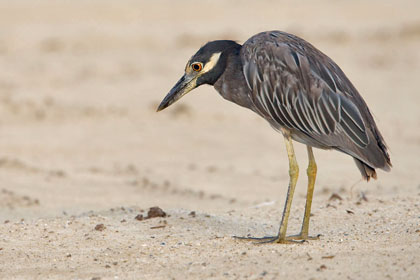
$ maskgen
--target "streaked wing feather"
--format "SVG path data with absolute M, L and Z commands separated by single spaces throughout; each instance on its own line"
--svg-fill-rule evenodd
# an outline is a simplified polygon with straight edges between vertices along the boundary
M 245 43 L 241 51 L 244 75 L 251 91 L 251 98 L 260 114 L 268 116 L 278 125 L 299 131 L 311 137 L 324 145 L 330 146 L 339 145 L 339 139 L 346 138 L 359 147 L 367 147 L 369 139 L 363 119 L 357 107 L 352 101 L 352 89 L 341 79 L 342 72 L 329 58 L 322 56 L 321 52 L 310 53 L 303 51 L 307 46 L 290 34 L 284 33 L 275 33 L 276 37 L 268 34 L 263 38 L 258 38 L 254 41 L 250 40 Z

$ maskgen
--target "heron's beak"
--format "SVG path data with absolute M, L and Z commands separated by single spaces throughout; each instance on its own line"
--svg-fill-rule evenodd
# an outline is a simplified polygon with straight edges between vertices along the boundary
M 178 100 L 183 96 L 192 90 L 197 86 L 196 83 L 196 77 L 185 74 L 181 78 L 164 98 L 157 109 L 157 113 L 158 112 L 166 108 L 177 101 Z

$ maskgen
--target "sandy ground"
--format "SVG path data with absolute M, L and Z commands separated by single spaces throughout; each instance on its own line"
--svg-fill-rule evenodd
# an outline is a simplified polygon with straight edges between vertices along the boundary
M 420 272 L 420 93 L 418 85 L 420 74 L 420 1 L 414 1 L 183 1 L 10 1 L 0 1 L 0 279 L 368 279 L 417 279 Z M 322 234 L 321 240 L 292 245 L 257 245 L 232 239 L 232 235 L 263 235 L 276 233 L 283 207 L 288 179 L 288 163 L 282 138 L 255 114 L 225 101 L 210 87 L 201 87 L 167 110 L 155 114 L 157 104 L 182 74 L 186 61 L 202 44 L 211 39 L 234 39 L 242 42 L 258 31 L 282 29 L 304 37 L 333 58 L 343 69 L 361 92 L 376 117 L 378 124 L 390 147 L 394 167 L 391 173 L 379 172 L 379 180 L 368 183 L 363 182 L 351 158 L 337 152 L 315 151 L 319 171 L 313 206 L 311 233 Z M 295 144 L 301 171 L 290 220 L 289 233 L 299 231 L 304 206 L 306 186 L 306 150 L 303 145 Z M 166 217 L 139 219 L 154 205 L 166 212 Z

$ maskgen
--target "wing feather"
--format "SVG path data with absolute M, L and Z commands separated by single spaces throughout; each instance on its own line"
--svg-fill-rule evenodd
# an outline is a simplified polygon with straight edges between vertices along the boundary
M 369 143 L 369 138 L 364 121 L 358 108 L 353 102 L 351 88 L 343 82 L 341 75 L 345 75 L 330 60 L 324 61 L 320 60 L 320 51 L 312 54 L 304 50 L 306 46 L 294 36 L 286 33 L 272 32 L 262 38 L 252 38 L 243 45 L 241 52 L 244 74 L 248 85 L 251 90 L 251 98 L 260 114 L 265 116 L 269 115 L 272 120 L 276 125 L 298 131 L 314 139 L 324 145 L 331 146 L 339 145 L 343 137 L 361 148 L 366 147 Z

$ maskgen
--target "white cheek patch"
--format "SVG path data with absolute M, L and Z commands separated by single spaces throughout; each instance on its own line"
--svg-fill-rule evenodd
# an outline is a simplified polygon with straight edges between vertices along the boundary
M 219 53 L 214 53 L 210 58 L 208 62 L 205 65 L 201 72 L 201 73 L 205 73 L 208 72 L 215 67 L 221 55 L 221 52 L 217 52 Z

